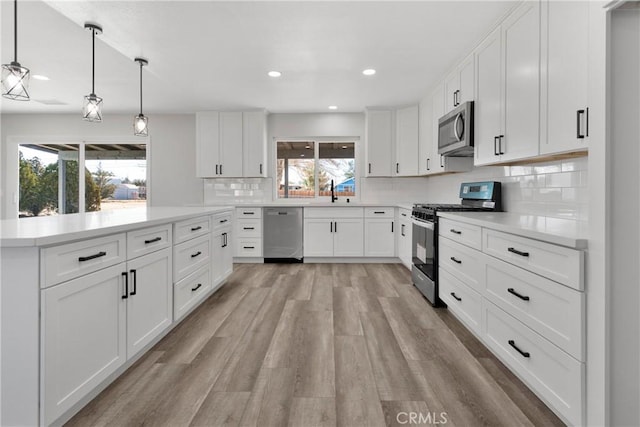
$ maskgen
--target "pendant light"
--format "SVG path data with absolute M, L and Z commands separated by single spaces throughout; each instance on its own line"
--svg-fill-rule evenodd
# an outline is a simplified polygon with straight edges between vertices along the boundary
M 92 122 L 102 122 L 102 115 L 101 111 L 103 98 L 98 97 L 95 93 L 95 36 L 102 33 L 102 29 L 100 26 L 90 23 L 85 23 L 84 28 L 90 30 L 92 34 L 92 90 L 90 94 L 84 97 L 83 110 L 83 119 Z
M 143 115 L 142 108 L 142 70 L 143 66 L 148 65 L 148 60 L 139 57 L 134 59 L 134 61 L 139 63 L 140 69 L 140 113 L 134 119 L 134 136 L 148 136 L 148 118 Z
M 29 69 L 21 66 L 17 59 L 17 0 L 14 0 L 14 60 L 9 64 L 3 64 L 1 76 L 2 96 L 13 100 L 28 101 L 30 98 L 28 89 L 30 74 Z

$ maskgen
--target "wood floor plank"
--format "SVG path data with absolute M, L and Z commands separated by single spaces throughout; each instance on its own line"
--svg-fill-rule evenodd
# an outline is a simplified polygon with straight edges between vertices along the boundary
M 369 359 L 366 341 L 364 336 L 335 336 L 336 389 L 336 409 L 338 424 L 346 426 L 358 425 L 377 426 L 384 426 L 384 419 L 372 367 Z
M 255 288 L 248 291 L 233 312 L 228 315 L 220 326 L 215 332 L 214 336 L 219 337 L 230 337 L 234 336 L 239 339 L 250 325 L 267 295 L 270 289 L 264 288 Z
M 153 425 L 172 427 L 188 425 L 195 415 L 209 393 L 220 373 L 232 354 L 238 342 L 234 336 L 225 338 L 215 337 L 210 340 L 196 357 L 191 364 L 187 365 L 181 376 L 173 383 L 167 386 L 166 390 L 157 398 L 158 404 L 154 411 L 147 413 L 144 421 Z
M 446 328 L 446 325 L 439 316 L 437 312 L 447 309 L 441 308 L 431 308 L 428 302 L 416 287 L 412 285 L 413 286 L 406 286 L 396 287 L 396 290 L 400 298 L 406 306 L 406 310 L 413 314 L 412 321 L 422 328 L 427 329 Z
M 261 427 L 264 426 L 284 426 L 288 424 L 289 415 L 293 398 L 293 392 L 296 374 L 295 369 L 289 368 L 276 368 L 268 370 L 269 376 L 260 412 L 256 425 Z
M 455 403 L 449 402 L 449 406 L 445 406 L 443 403 L 445 396 L 436 392 L 434 389 L 434 383 L 430 377 L 426 378 L 420 361 L 408 360 L 408 364 L 411 371 L 418 384 L 419 389 L 423 400 L 426 404 L 429 411 L 433 414 L 437 414 L 439 419 L 446 416 L 447 420 L 446 425 L 449 427 L 455 427 L 456 425 L 453 421 L 451 416 L 448 411 L 453 407 L 455 411 Z
M 333 321 L 333 313 L 329 311 L 304 311 L 303 328 L 298 331 L 302 336 L 302 345 L 295 350 L 297 354 L 296 369 L 296 378 L 294 392 L 294 397 L 335 397 L 335 373 L 334 350 Z
M 305 264 L 308 265 L 313 266 L 314 271 L 316 275 L 331 276 L 332 274 L 332 264 L 326 263 L 317 263 L 313 264 Z
M 366 271 L 371 274 L 363 277 L 359 276 L 352 276 L 352 283 L 357 287 L 379 297 L 399 297 L 397 292 L 391 281 L 387 280 L 386 276 L 382 274 L 383 270 L 371 266 L 371 264 L 366 264 Z
M 334 398 L 297 398 L 293 398 L 288 425 L 291 427 L 297 427 L 301 426 L 310 427 L 332 427 L 336 426 L 336 407 Z
M 271 370 L 263 367 L 259 372 L 253 389 L 248 400 L 239 426 L 246 427 L 259 427 L 258 422 L 263 403 L 264 397 L 267 390 Z
M 209 394 L 190 424 L 195 427 L 222 426 L 238 426 L 248 400 L 250 396 L 250 392 L 216 392 Z
M 407 363 L 384 314 L 372 312 L 361 312 L 360 314 L 369 356 L 372 366 L 379 396 L 381 400 L 420 400 L 420 394 L 417 382 L 413 377 Z
M 329 311 L 333 310 L 333 290 L 335 279 L 331 276 L 325 276 L 317 275 L 313 279 L 310 302 L 307 310 L 314 311 Z
M 363 332 L 358 312 L 355 308 L 358 304 L 358 300 L 357 291 L 351 287 L 336 287 L 333 291 L 334 335 L 363 335 Z
M 275 368 L 279 367 L 284 368 L 290 367 L 295 369 L 296 357 L 296 349 L 302 345 L 302 340 L 303 336 L 299 332 L 304 318 L 303 315 L 308 303 L 305 301 L 287 300 L 285 305 L 262 365 L 265 368 Z

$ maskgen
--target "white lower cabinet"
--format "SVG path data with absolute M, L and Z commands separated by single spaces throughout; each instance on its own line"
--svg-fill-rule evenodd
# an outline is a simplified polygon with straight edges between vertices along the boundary
M 405 267 L 411 270 L 412 262 L 412 234 L 411 211 L 408 209 L 399 209 L 399 218 L 398 222 L 399 226 L 398 241 L 397 245 L 398 249 L 398 256 Z
M 214 231 L 212 243 L 212 257 L 213 267 L 212 278 L 213 286 L 216 287 L 221 283 L 232 273 L 233 267 L 233 255 L 231 226 L 225 226 Z
M 127 353 L 130 358 L 141 350 L 168 327 L 172 324 L 173 299 L 171 249 L 167 248 L 132 260 L 127 262 L 128 284 L 128 298 L 126 298 L 127 314 Z
M 363 256 L 363 219 L 356 219 L 346 218 L 344 219 L 336 219 L 334 222 L 334 256 L 354 257 Z
M 180 281 L 174 284 L 174 320 L 179 320 L 207 294 L 212 289 L 211 275 L 211 271 L 209 267 L 204 267 Z
M 127 360 L 127 305 L 125 297 L 126 263 L 121 263 L 42 291 L 41 304 L 41 363 L 42 423 L 47 426 L 54 421 L 119 368 Z
M 334 255 L 334 248 L 333 219 L 318 218 L 308 219 L 305 218 L 304 223 L 304 257 L 329 257 Z
M 330 257 L 337 256 L 354 257 L 363 256 L 363 219 L 320 219 L 315 218 L 304 220 L 304 257 Z
M 395 222 L 393 217 L 389 218 L 366 218 L 364 223 L 365 229 L 364 239 L 365 243 L 364 255 L 371 257 L 391 257 L 395 256 Z
M 567 423 L 574 425 L 584 425 L 585 355 L 585 297 L 582 288 L 584 252 L 577 250 L 448 218 L 441 218 L 439 233 L 439 295 L 451 312 L 473 332 L 519 377 Z

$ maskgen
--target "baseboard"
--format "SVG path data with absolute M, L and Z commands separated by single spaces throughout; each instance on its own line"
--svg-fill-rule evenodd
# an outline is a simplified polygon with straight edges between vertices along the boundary
M 304 263 L 401 263 L 400 259 L 396 257 L 304 257 Z

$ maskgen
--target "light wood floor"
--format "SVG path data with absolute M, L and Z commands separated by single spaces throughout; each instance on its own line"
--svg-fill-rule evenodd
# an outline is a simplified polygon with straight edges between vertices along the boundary
M 493 356 L 445 309 L 433 309 L 412 285 L 409 272 L 399 264 L 239 264 L 226 285 L 204 303 L 124 374 L 67 423 L 71 426 L 128 425 L 203 426 L 223 425 L 262 426 L 377 426 L 408 425 L 410 413 L 422 414 L 422 426 L 447 421 L 446 425 L 471 426 L 562 425 L 561 421 Z

